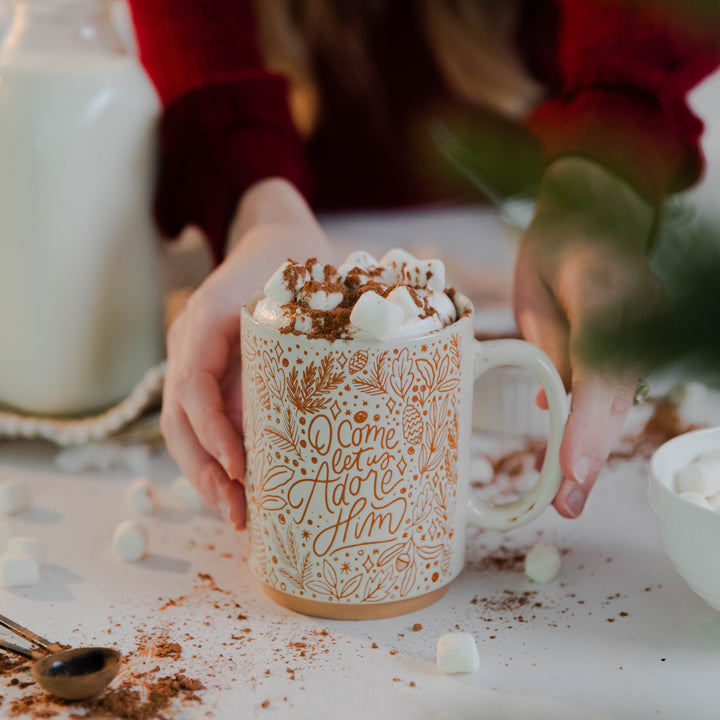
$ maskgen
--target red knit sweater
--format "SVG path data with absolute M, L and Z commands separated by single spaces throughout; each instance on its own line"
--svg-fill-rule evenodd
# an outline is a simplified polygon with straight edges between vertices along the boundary
M 203 227 L 220 259 L 228 225 L 242 191 L 262 177 L 281 176 L 291 180 L 319 208 L 398 204 L 427 200 L 438 188 L 429 189 L 416 169 L 416 145 L 406 140 L 449 93 L 421 37 L 411 0 L 394 0 L 393 9 L 372 38 L 373 61 L 380 68 L 378 94 L 383 121 L 373 122 L 364 108 L 343 97 L 342 74 L 321 67 L 318 74 L 325 103 L 317 133 L 307 143 L 299 136 L 288 113 L 286 79 L 264 70 L 258 46 L 251 0 L 130 0 L 143 62 L 159 92 L 165 107 L 161 130 L 161 157 L 156 212 L 163 231 L 173 237 L 189 222 Z M 703 168 L 699 144 L 703 124 L 687 109 L 686 93 L 719 65 L 718 46 L 678 21 L 649 11 L 639 0 L 526 0 L 518 31 L 518 50 L 529 70 L 546 86 L 546 96 L 527 118 L 527 126 L 538 140 L 544 162 L 563 154 L 578 153 L 595 159 L 630 181 L 653 202 L 695 181 Z M 478 114 L 478 127 L 495 127 L 495 122 Z

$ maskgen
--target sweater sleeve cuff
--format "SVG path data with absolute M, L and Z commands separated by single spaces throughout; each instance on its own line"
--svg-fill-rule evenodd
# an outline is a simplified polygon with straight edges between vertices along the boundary
M 676 108 L 684 117 L 671 117 L 651 98 L 621 90 L 594 89 L 584 91 L 571 98 L 551 100 L 540 105 L 529 118 L 529 125 L 540 138 L 545 164 L 565 155 L 581 155 L 598 162 L 635 187 L 638 192 L 653 204 L 658 205 L 668 193 L 686 188 L 700 178 L 704 165 L 698 141 L 704 124 L 687 109 Z
M 160 126 L 160 151 L 158 184 L 155 202 L 155 214 L 162 233 L 174 238 L 189 224 L 199 226 L 208 236 L 216 263 L 222 259 L 227 232 L 241 194 L 256 181 L 269 177 L 282 177 L 293 183 L 306 197 L 310 194 L 309 172 L 304 159 L 303 144 L 287 109 L 287 85 L 284 78 L 260 71 L 244 74 L 239 78 L 194 90 L 173 100 L 165 109 Z

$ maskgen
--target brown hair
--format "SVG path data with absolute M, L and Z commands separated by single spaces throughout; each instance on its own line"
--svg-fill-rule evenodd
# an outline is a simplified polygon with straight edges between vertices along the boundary
M 360 98 L 371 97 L 376 71 L 369 56 L 366 44 L 369 27 L 394 0 L 255 0 L 261 43 L 268 67 L 286 75 L 291 82 L 291 108 L 299 128 L 305 135 L 311 132 L 318 114 L 320 101 L 313 70 L 313 58 L 322 57 L 327 67 L 343 73 L 342 84 Z M 526 73 L 511 46 L 517 9 L 515 0 L 417 0 L 418 14 L 425 39 L 448 86 L 457 97 L 472 104 L 490 108 L 512 117 L 520 117 L 539 98 L 539 87 Z

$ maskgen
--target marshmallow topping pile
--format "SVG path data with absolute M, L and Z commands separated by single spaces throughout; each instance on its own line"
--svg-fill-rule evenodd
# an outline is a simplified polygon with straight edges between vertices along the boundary
M 456 308 L 445 287 L 445 266 L 439 259 L 420 260 L 402 249 L 392 249 L 378 261 L 367 252 L 355 251 L 338 267 L 322 264 L 313 258 L 302 264 L 289 260 L 279 267 L 265 285 L 264 295 L 255 306 L 253 316 L 257 321 L 285 332 L 304 335 L 310 338 L 340 339 L 345 338 L 388 340 L 423 336 L 452 323 L 457 317 Z

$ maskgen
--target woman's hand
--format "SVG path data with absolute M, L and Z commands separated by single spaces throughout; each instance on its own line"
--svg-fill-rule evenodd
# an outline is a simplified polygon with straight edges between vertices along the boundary
M 553 503 L 560 514 L 571 518 L 579 516 L 591 489 L 621 431 L 632 402 L 638 378 L 647 370 L 641 363 L 606 363 L 593 355 L 592 332 L 597 329 L 618 330 L 628 319 L 653 312 L 662 306 L 661 285 L 648 266 L 646 251 L 654 220 L 653 209 L 629 187 L 596 164 L 580 158 L 565 158 L 555 161 L 546 172 L 539 190 L 534 218 L 522 240 L 516 264 L 514 299 L 516 319 L 525 338 L 547 352 L 572 395 L 572 406 L 560 452 L 560 465 L 564 479 Z M 543 391 L 538 394 L 538 406 L 547 407 Z
M 200 286 L 170 328 L 167 340 L 168 364 L 160 425 L 169 451 L 183 473 L 192 481 L 207 502 L 238 529 L 245 525 L 245 498 L 244 493 L 245 457 L 242 439 L 240 379 L 240 311 L 245 302 L 288 257 L 301 261 L 314 256 L 322 258 L 328 254 L 328 240 L 306 203 L 292 185 L 281 179 L 266 179 L 254 185 L 243 196 L 229 237 L 227 258 Z

